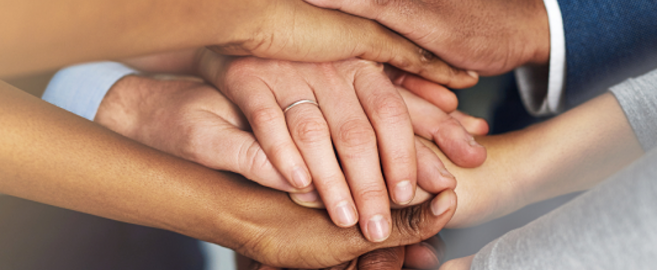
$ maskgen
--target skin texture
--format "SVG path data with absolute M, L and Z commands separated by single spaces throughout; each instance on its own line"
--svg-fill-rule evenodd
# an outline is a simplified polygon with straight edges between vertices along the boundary
M 238 159 L 231 158 L 231 147 L 241 148 L 241 138 L 249 145 L 254 138 L 250 133 L 241 129 L 246 128 L 245 121 L 239 110 L 214 88 L 191 78 L 175 78 L 163 79 L 134 76 L 128 76 L 115 84 L 106 95 L 99 109 L 95 121 L 115 131 L 151 146 L 194 161 L 203 160 L 206 154 L 223 153 L 207 159 L 209 161 L 217 160 L 221 162 L 210 163 L 215 166 L 231 162 Z M 404 247 L 393 247 L 376 250 L 363 255 L 356 260 L 331 267 L 331 269 L 350 269 L 356 267 L 363 269 L 398 269 L 403 265 L 407 268 L 425 269 L 438 267 L 444 246 L 439 237 L 435 236 L 426 241 Z M 425 169 L 420 165 L 418 175 L 423 185 L 432 193 L 454 188 L 456 183 L 453 178 L 443 178 L 438 171 L 429 166 Z M 278 269 L 241 256 L 239 260 L 241 269 Z M 216 136 L 216 140 L 207 140 L 210 136 L 187 137 L 178 135 L 172 131 L 189 129 L 203 131 Z M 417 149 L 424 149 L 429 152 L 418 151 L 427 157 L 418 157 L 422 165 L 434 165 L 441 162 L 420 142 Z M 466 128 L 476 133 L 482 127 L 480 120 L 458 113 L 459 119 L 467 120 Z M 185 144 L 186 139 L 205 146 L 184 151 L 168 147 Z M 417 205 L 431 198 L 430 194 L 420 188 L 412 204 Z M 262 173 L 262 177 L 268 177 L 270 166 L 264 169 L 258 167 L 245 169 L 245 173 Z M 220 142 L 228 142 L 223 147 Z M 175 127 L 181 124 L 188 127 Z M 188 153 L 198 153 L 193 156 Z
M 465 1 L 455 0 L 384 0 L 304 0 L 318 6 L 337 10 L 375 20 L 430 51 L 447 62 L 457 67 L 476 71 L 485 76 L 504 73 L 524 64 L 546 65 L 549 58 L 550 47 L 548 17 L 543 2 L 539 0 L 469 0 Z
M 564 194 L 589 188 L 618 169 L 623 167 L 642 154 L 641 150 L 621 109 L 611 94 L 606 94 L 598 98 L 555 118 L 520 131 L 494 136 L 479 137 L 480 142 L 489 148 L 491 157 L 479 168 L 460 168 L 448 161 L 444 164 L 455 174 L 459 182 L 456 189 L 459 199 L 459 205 L 454 216 L 448 224 L 449 227 L 463 227 L 472 226 L 504 215 L 532 203 Z M 384 251 L 373 252 L 375 257 L 386 254 L 392 269 L 398 266 L 400 256 L 390 256 L 390 253 L 399 254 L 399 248 L 394 248 Z M 472 257 L 468 257 L 443 264 L 443 269 L 467 269 Z M 418 245 L 406 248 L 406 252 L 412 256 L 426 256 L 419 253 L 432 251 Z M 153 84 L 171 85 L 176 82 L 158 82 L 145 78 L 134 78 L 147 83 L 150 89 L 159 88 Z M 482 127 L 474 120 L 464 125 L 474 133 Z M 121 83 L 108 94 L 108 98 L 121 91 Z M 438 154 L 442 155 L 434 144 L 424 141 L 428 147 Z M 250 267 L 266 269 L 266 265 L 256 263 Z M 216 96 L 221 96 L 206 85 L 205 88 Z M 543 164 L 541 168 L 526 163 Z M 409 253 L 409 249 L 419 248 L 419 251 Z M 337 268 L 352 266 L 352 264 L 342 264 Z M 201 88 L 193 88 L 193 92 L 201 92 Z M 430 257 L 418 261 L 432 261 Z M 406 261 L 417 261 L 407 256 Z M 216 105 L 219 100 L 211 102 Z M 226 106 L 235 110 L 234 106 Z
M 607 93 L 550 120 L 519 131 L 506 134 L 477 138 L 489 151 L 489 158 L 481 167 L 472 169 L 459 168 L 447 162 L 444 164 L 456 176 L 458 183 L 456 190 L 459 200 L 459 208 L 446 227 L 470 227 L 503 216 L 530 204 L 572 192 L 585 190 L 590 188 L 643 155 L 643 151 L 618 103 L 611 93 Z M 474 255 L 449 261 L 442 265 L 440 270 L 470 269 Z M 437 149 L 430 143 L 425 144 L 440 155 Z
M 255 178 L 256 182 L 290 192 L 298 193 L 309 189 L 310 180 L 318 192 L 294 196 L 294 200 L 313 203 L 321 200 L 338 226 L 350 227 L 360 220 L 361 228 L 370 241 L 382 241 L 389 233 L 389 190 L 392 201 L 401 205 L 410 203 L 414 196 L 418 166 L 413 131 L 437 138 L 450 157 L 460 166 L 477 166 L 483 162 L 486 152 L 460 124 L 443 110 L 454 110 L 457 102 L 454 95 L 444 87 L 398 70 L 383 71 L 383 65 L 364 60 L 355 59 L 326 63 L 307 63 L 272 60 L 250 57 L 226 57 L 204 49 L 129 59 L 127 63 L 139 69 L 154 72 L 181 73 L 201 76 L 216 86 L 244 112 L 257 141 L 252 148 L 252 154 L 262 150 L 268 158 L 266 165 L 273 165 L 280 174 L 269 178 Z M 414 92 L 428 93 L 434 105 L 414 96 L 408 105 L 414 109 L 414 114 L 409 114 L 406 103 L 386 73 L 394 78 L 395 83 L 409 86 Z M 319 107 L 307 104 L 300 105 L 285 113 L 281 110 L 299 99 L 317 100 Z M 289 183 L 272 184 L 283 179 Z M 195 142 L 201 149 L 205 145 Z M 443 172 L 446 178 L 450 173 Z
M 301 207 L 292 202 L 286 194 L 259 186 L 236 175 L 218 172 L 162 153 L 129 140 L 119 135 L 52 106 L 44 106 L 39 109 L 32 109 L 38 99 L 2 83 L 0 93 L 8 98 L 0 100 L 1 131 L 4 135 L 0 141 L 0 170 L 6 173 L 0 183 L 0 192 L 6 194 L 121 221 L 169 230 L 231 248 L 242 254 L 272 266 L 284 267 L 321 268 L 344 263 L 373 250 L 417 243 L 436 234 L 449 219 L 456 208 L 456 197 L 452 190 L 445 190 L 433 200 L 413 207 L 392 211 L 392 234 L 385 242 L 373 243 L 364 238 L 357 228 L 341 228 L 333 225 L 325 211 Z
M 357 57 L 378 62 L 388 62 L 406 71 L 420 75 L 442 84 L 457 88 L 470 86 L 476 83 L 477 76 L 453 68 L 436 58 L 426 58 L 427 53 L 416 45 L 373 22 L 338 12 L 320 9 L 298 0 L 193 0 L 189 1 L 115 0 L 88 1 L 76 0 L 45 1 L 41 0 L 18 1 L 2 0 L 0 4 L 0 34 L 3 38 L 0 48 L 0 54 L 4 56 L 0 62 L 0 77 L 19 75 L 25 73 L 54 68 L 78 62 L 106 59 L 114 59 L 165 51 L 211 46 L 215 50 L 225 54 L 252 55 L 260 57 L 300 61 L 323 62 Z
M 236 172 L 266 178 L 277 174 L 270 164 L 265 167 L 245 167 L 233 164 L 235 160 L 245 164 L 263 164 L 249 161 L 246 155 L 240 154 L 238 149 L 253 143 L 253 135 L 243 129 L 247 128 L 246 122 L 237 108 L 215 89 L 196 80 L 179 78 L 166 80 L 136 76 L 128 76 L 115 84 L 106 95 L 98 111 L 95 122 L 145 144 L 187 159 L 218 169 L 227 168 Z M 399 269 L 402 265 L 406 268 L 427 269 L 438 267 L 445 245 L 439 237 L 435 236 L 426 241 L 404 247 L 394 247 L 376 250 L 363 255 L 356 260 L 331 267 L 331 269 L 351 269 L 357 267 L 361 269 Z M 420 185 L 432 193 L 454 188 L 456 183 L 453 178 L 443 176 L 436 166 L 442 164 L 427 147 L 419 142 L 418 150 L 418 178 Z M 450 114 L 460 120 L 468 131 L 476 135 L 485 135 L 487 128 L 486 122 L 457 112 Z M 238 262 L 240 269 L 279 269 L 239 255 Z M 410 205 L 418 205 L 432 197 L 423 189 L 419 189 Z M 194 141 L 193 145 L 201 145 L 205 146 L 182 151 L 174 146 L 187 145 L 184 141 Z M 196 136 L 181 135 L 171 131 L 191 129 Z M 296 203 L 309 207 L 317 208 L 316 204 L 296 200 L 292 195 Z M 232 158 L 232 151 L 240 158 Z
M 588 189 L 641 156 L 643 152 L 622 110 L 611 93 L 607 93 L 552 119 L 515 132 L 492 136 L 484 136 L 477 139 L 489 150 L 489 157 L 483 165 L 477 168 L 461 168 L 445 160 L 445 165 L 456 178 L 458 183 L 456 190 L 459 197 L 459 208 L 447 227 L 470 227 L 510 213 L 527 205 L 565 194 Z M 425 144 L 441 156 L 443 155 L 431 144 Z
M 108 93 L 99 108 L 96 118 L 97 122 L 119 133 L 145 144 L 178 156 L 216 169 L 227 170 L 243 174 L 248 178 L 267 186 L 290 192 L 303 192 L 290 186 L 272 166 L 252 134 L 248 130 L 248 125 L 239 111 L 218 92 L 213 88 L 205 84 L 193 81 L 163 81 L 133 76 L 129 76 L 116 83 Z M 426 190 L 434 194 L 448 188 L 454 188 L 454 178 L 445 171 L 440 160 L 423 145 L 413 142 L 419 147 L 417 154 L 419 163 L 416 167 L 419 184 Z M 319 199 L 317 195 L 311 200 L 305 195 L 292 198 L 305 204 L 316 204 Z M 422 190 L 410 204 L 416 204 L 429 198 L 429 194 Z M 388 198 L 385 186 L 383 186 L 383 204 L 388 206 Z M 383 212 L 389 215 L 389 205 Z
M 434 236 L 427 241 L 417 244 L 405 247 L 395 247 L 377 250 L 371 252 L 363 255 L 357 259 L 335 266 L 323 269 L 338 270 L 348 270 L 353 269 L 366 270 L 371 269 L 384 270 L 413 269 L 436 269 L 440 264 L 440 259 L 444 253 L 444 244 L 439 236 Z M 237 269 L 242 270 L 268 270 L 281 269 L 274 267 L 268 266 L 243 256 L 236 255 Z

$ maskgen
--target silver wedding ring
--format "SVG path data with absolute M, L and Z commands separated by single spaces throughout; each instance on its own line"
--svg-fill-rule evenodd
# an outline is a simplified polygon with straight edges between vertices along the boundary
M 315 101 L 313 100 L 304 99 L 297 101 L 291 104 L 284 109 L 284 113 L 285 113 L 295 106 L 302 104 L 312 104 L 318 107 L 319 107 L 319 104 Z

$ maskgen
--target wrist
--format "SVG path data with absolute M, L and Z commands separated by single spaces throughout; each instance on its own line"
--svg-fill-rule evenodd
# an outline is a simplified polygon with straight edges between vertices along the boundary
M 533 49 L 528 63 L 539 65 L 546 65 L 549 63 L 551 43 L 550 42 L 550 26 L 548 12 L 543 0 L 534 0 L 532 15 L 529 17 L 531 22 L 527 31 L 527 44 L 533 44 Z
M 135 133 L 139 123 L 139 112 L 140 104 L 139 100 L 143 97 L 142 92 L 149 89 L 147 87 L 143 87 L 143 83 L 147 78 L 134 75 L 128 75 L 119 80 L 112 86 L 103 99 L 93 121 L 113 131 L 130 138 L 134 138 Z

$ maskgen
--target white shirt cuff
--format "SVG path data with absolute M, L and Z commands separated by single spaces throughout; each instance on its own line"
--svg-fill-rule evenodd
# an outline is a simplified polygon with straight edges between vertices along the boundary
M 93 121 L 100 105 L 106 94 L 117 81 L 128 75 L 137 73 L 139 72 L 120 63 L 112 62 L 97 62 L 73 66 L 60 70 L 53 78 L 50 82 L 43 95 L 42 99 L 59 107 L 83 117 L 89 120 Z
M 550 56 L 548 68 L 524 66 L 516 69 L 516 77 L 522 101 L 526 108 L 532 115 L 539 116 L 555 114 L 562 112 L 564 108 L 564 88 L 566 73 L 566 55 L 565 34 L 563 26 L 563 21 L 559 5 L 557 0 L 543 0 L 548 14 L 550 33 Z

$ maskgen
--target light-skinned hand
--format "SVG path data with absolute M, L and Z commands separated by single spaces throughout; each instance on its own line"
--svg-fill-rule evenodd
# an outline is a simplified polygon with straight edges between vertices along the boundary
M 456 109 L 457 101 L 453 93 L 444 87 L 416 76 L 390 68 L 383 72 L 383 65 L 356 59 L 320 64 L 269 60 L 252 57 L 226 57 L 207 50 L 194 50 L 146 57 L 126 61 L 135 67 L 156 72 L 169 72 L 199 74 L 217 87 L 243 110 L 260 147 L 280 174 L 263 182 L 257 178 L 249 178 L 264 185 L 295 193 L 306 193 L 292 196 L 301 205 L 325 205 L 336 224 L 345 228 L 359 221 L 366 236 L 373 241 L 382 241 L 389 233 L 389 198 L 397 205 L 408 204 L 414 199 L 418 168 L 413 131 L 439 143 L 454 162 L 465 167 L 476 167 L 485 160 L 486 152 L 458 122 L 445 112 Z M 432 94 L 426 95 L 433 104 L 408 93 L 404 101 L 389 76 L 398 84 L 410 88 L 415 92 Z M 296 101 L 304 99 L 317 100 L 320 108 L 311 104 L 302 104 L 284 114 L 283 109 Z M 440 178 L 452 178 L 439 161 L 427 167 L 439 167 Z M 426 184 L 424 189 L 434 194 L 441 191 L 446 186 Z M 311 180 L 318 192 L 307 193 Z M 282 178 L 290 183 L 271 183 Z M 210 151 L 199 148 L 192 151 Z M 333 145 L 337 150 L 338 156 L 334 153 Z
M 342 264 L 372 250 L 417 243 L 436 234 L 449 219 L 455 208 L 456 198 L 452 190 L 455 183 L 452 178 L 441 184 L 439 174 L 433 166 L 434 175 L 426 177 L 433 180 L 432 184 L 447 186 L 439 196 L 429 201 L 409 208 L 391 211 L 391 234 L 388 240 L 377 243 L 373 243 L 364 238 L 359 229 L 335 227 L 325 211 L 304 208 L 296 205 L 284 194 L 249 183 L 240 177 L 231 177 L 222 187 L 231 191 L 231 196 L 217 196 L 214 203 L 224 208 L 228 204 L 239 203 L 230 210 L 224 210 L 211 230 L 218 230 L 223 233 L 219 236 L 195 231 L 182 233 L 205 240 L 221 244 L 267 265 L 286 267 L 316 268 Z M 254 139 L 247 132 L 237 129 L 245 123 L 235 106 L 231 106 L 227 99 L 209 85 L 195 81 L 166 81 L 134 76 L 130 76 L 121 80 L 112 88 L 103 102 L 96 118 L 99 123 L 141 141 L 148 141 L 154 147 L 169 151 L 177 155 L 185 155 L 176 148 L 168 148 L 182 143 L 179 138 L 185 138 L 185 131 L 190 129 L 170 125 L 174 123 L 197 123 L 201 127 L 215 126 L 209 132 L 228 133 L 234 141 Z M 261 174 L 265 177 L 273 172 L 273 167 L 267 167 L 253 170 L 255 175 Z M 139 96 L 142 106 L 124 106 Z M 131 108 L 137 111 L 120 111 L 125 108 Z M 212 107 L 224 108 L 210 111 Z M 239 149 L 241 144 L 237 144 L 234 149 Z M 223 154 L 226 159 L 233 157 Z M 175 115 L 185 115 L 178 119 Z M 184 109 L 192 107 L 199 110 Z M 225 162 L 230 166 L 235 163 Z M 218 190 L 209 192 L 222 192 Z
M 240 112 L 215 89 L 200 82 L 188 81 L 165 81 L 133 76 L 129 76 L 115 84 L 102 102 L 96 117 L 96 121 L 111 129 L 145 144 L 161 150 L 215 169 L 237 172 L 263 185 L 292 193 L 303 193 L 309 191 L 292 187 L 274 167 L 267 157 L 254 136 L 249 131 L 249 125 Z M 421 190 L 413 199 L 411 203 L 416 204 L 445 189 L 453 189 L 455 185 L 454 179 L 444 168 L 441 161 L 422 144 L 413 141 L 413 146 L 418 148 L 417 155 L 418 164 L 415 168 L 419 185 L 428 191 Z M 307 195 L 303 194 L 292 198 L 305 205 L 318 203 L 319 196 L 309 199 Z M 382 202 L 387 205 L 388 199 L 386 186 L 382 186 Z M 389 214 L 389 207 L 379 211 Z M 351 194 L 347 186 L 347 195 Z

